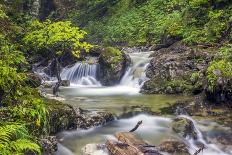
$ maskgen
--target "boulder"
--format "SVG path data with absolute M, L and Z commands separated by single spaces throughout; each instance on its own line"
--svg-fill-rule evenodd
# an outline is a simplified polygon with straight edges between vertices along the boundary
M 77 123 L 78 123 L 76 114 L 72 107 L 68 105 L 62 103 L 58 101 L 49 99 L 48 101 L 49 105 L 48 106 L 49 114 L 48 118 L 49 120 L 49 124 L 48 126 L 50 127 L 49 132 L 50 130 L 50 134 L 54 134 L 67 130 L 72 130 L 77 128 Z
M 76 114 L 77 128 L 87 129 L 93 127 L 102 125 L 106 124 L 106 123 L 114 120 L 114 116 L 110 113 L 106 112 L 93 112 L 86 110 L 84 110 L 78 107 L 73 107 L 74 110 Z
M 25 79 L 26 84 L 33 88 L 35 88 L 39 87 L 42 83 L 42 78 L 39 74 L 33 73 L 26 73 L 26 81 Z
M 170 140 L 167 140 L 161 143 L 157 148 L 158 150 L 162 152 L 166 152 L 173 155 L 190 155 L 190 154 L 187 147 L 185 143 L 172 139 L 168 139 Z
M 174 119 L 172 123 L 172 130 L 176 133 L 182 137 L 186 138 L 187 137 L 194 138 L 192 139 L 197 139 L 197 133 L 196 133 L 194 125 L 192 121 L 186 118 L 182 117 L 178 117 Z
M 47 137 L 46 137 L 42 139 L 39 140 L 39 142 L 42 148 L 42 153 L 45 154 L 49 155 L 52 154 L 58 150 L 58 144 L 56 136 L 49 136 Z
M 148 66 L 146 72 L 146 76 L 150 79 L 143 84 L 141 91 L 142 93 L 151 94 L 163 93 L 170 94 L 197 94 L 201 93 L 204 89 L 203 85 L 204 79 L 204 74 L 207 67 L 212 57 L 207 50 L 199 49 L 192 48 L 185 45 L 181 42 L 177 42 L 166 48 L 162 48 L 153 52 L 150 57 L 152 58 Z
M 108 122 L 114 120 L 114 118 L 113 114 L 106 112 L 94 112 L 86 110 L 84 110 L 78 107 L 65 104 L 59 102 L 54 100 L 50 100 L 50 103 L 48 107 L 49 111 L 49 118 L 50 134 L 54 134 L 67 130 L 71 130 L 79 128 L 86 129 L 97 126 L 103 125 Z
M 223 76 L 220 70 L 215 69 L 212 73 L 217 79 L 214 89 L 210 89 L 210 81 L 207 82 L 206 85 L 205 89 L 206 99 L 209 101 L 216 103 L 223 103 L 232 104 L 232 78 L 230 77 L 223 77 Z
M 98 74 L 98 79 L 102 84 L 103 85 L 107 86 L 111 86 L 119 83 L 131 61 L 129 57 L 123 52 L 111 47 L 107 47 L 109 48 L 104 48 L 99 57 L 99 60 L 100 70 Z

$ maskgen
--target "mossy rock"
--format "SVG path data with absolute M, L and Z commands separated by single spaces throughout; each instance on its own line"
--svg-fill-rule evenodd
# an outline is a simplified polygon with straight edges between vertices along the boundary
M 106 47 L 108 48 L 103 48 L 103 49 L 99 57 L 100 70 L 98 76 L 98 78 L 103 85 L 108 86 L 114 85 L 119 83 L 131 61 L 129 57 L 123 52 L 115 48 L 111 47 Z
M 195 139 L 197 138 L 197 133 L 196 133 L 194 125 L 192 121 L 186 118 L 180 117 L 179 117 L 175 119 L 174 120 L 172 123 L 172 127 L 173 131 L 182 137 L 185 137 L 183 138 L 189 137 Z

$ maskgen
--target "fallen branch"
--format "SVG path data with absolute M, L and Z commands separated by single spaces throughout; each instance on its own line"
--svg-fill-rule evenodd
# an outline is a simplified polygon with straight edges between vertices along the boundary
M 138 128 L 142 123 L 142 121 L 139 121 L 134 128 L 129 131 L 129 132 L 133 132 L 137 130 Z

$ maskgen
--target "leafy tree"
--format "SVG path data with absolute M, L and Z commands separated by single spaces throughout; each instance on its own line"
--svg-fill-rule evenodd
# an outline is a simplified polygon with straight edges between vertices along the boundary
M 44 22 L 34 21 L 31 26 L 29 31 L 26 35 L 24 39 L 25 42 L 27 46 L 32 47 L 30 48 L 36 51 L 45 50 L 46 50 L 51 53 L 52 56 L 55 63 L 56 69 L 56 76 L 58 80 L 53 90 L 53 93 L 57 95 L 58 90 L 62 80 L 60 76 L 60 65 L 58 59 L 58 57 L 62 55 L 67 52 L 71 52 L 74 56 L 79 57 L 81 51 L 83 50 L 87 52 L 89 51 L 89 50 L 92 46 L 86 42 L 83 41 L 85 35 L 87 35 L 85 31 L 81 30 L 77 27 L 73 27 L 70 21 L 50 22 L 52 21 L 48 20 Z

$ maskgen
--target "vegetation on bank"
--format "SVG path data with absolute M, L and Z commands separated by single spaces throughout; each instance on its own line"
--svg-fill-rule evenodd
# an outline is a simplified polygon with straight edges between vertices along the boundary
M 83 48 L 87 50 L 92 46 L 88 44 L 89 43 L 78 41 L 84 37 L 85 32 L 78 29 L 78 27 L 72 27 L 70 22 L 57 22 L 53 23 L 49 20 L 43 23 L 29 19 L 24 22 L 23 24 L 15 20 L 10 12 L 11 8 L 6 7 L 5 5 L 1 5 L 0 10 L 0 88 L 0 112 L 1 116 L 0 125 L 0 154 L 4 155 L 13 154 L 41 154 L 42 150 L 40 144 L 38 143 L 39 139 L 49 134 L 49 120 L 48 103 L 49 101 L 42 98 L 39 92 L 33 84 L 28 83 L 29 79 L 28 74 L 31 74 L 32 70 L 31 64 L 27 63 L 27 58 L 34 54 L 34 52 L 47 52 L 48 58 L 52 54 L 53 58 L 57 58 L 63 52 L 72 52 L 76 57 Z

